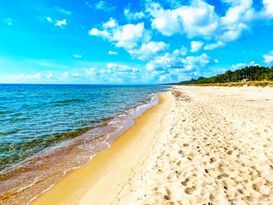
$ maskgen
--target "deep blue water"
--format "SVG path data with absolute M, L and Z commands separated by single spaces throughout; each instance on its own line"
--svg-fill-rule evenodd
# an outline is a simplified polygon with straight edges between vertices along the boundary
M 1 171 L 52 145 L 64 140 L 66 136 L 60 135 L 62 134 L 89 127 L 96 122 L 116 115 L 129 108 L 145 103 L 151 96 L 151 94 L 161 91 L 167 88 L 162 86 L 113 86 L 91 85 L 0 85 L 0 171 Z

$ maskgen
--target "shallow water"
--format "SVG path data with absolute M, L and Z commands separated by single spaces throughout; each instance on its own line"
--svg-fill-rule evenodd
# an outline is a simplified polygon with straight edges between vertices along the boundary
M 89 129 L 117 116 L 129 109 L 145 103 L 151 98 L 151 94 L 157 92 L 161 91 L 167 87 L 159 86 L 112 86 L 90 85 L 0 85 L 0 173 L 4 173 L 8 171 L 34 155 L 54 145 L 59 144 L 68 139 L 73 138 L 83 133 Z
M 134 123 L 134 119 L 158 102 L 157 97 L 153 94 L 169 89 L 165 86 L 112 86 L 78 85 L 0 85 L 0 182 L 0 203 L 9 204 L 27 204 L 33 199 L 51 187 L 69 171 L 79 167 L 87 163 L 100 151 L 109 148 L 114 140 Z

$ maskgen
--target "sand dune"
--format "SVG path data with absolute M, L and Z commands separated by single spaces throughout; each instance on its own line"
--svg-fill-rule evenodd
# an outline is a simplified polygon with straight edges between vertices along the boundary
M 85 172 L 79 170 L 66 177 L 50 191 L 36 200 L 34 204 L 45 204 L 57 198 L 59 204 L 184 204 L 273 204 L 273 88 L 267 88 L 184 87 L 180 86 L 172 89 L 171 93 L 161 95 L 162 103 L 138 119 L 136 125 L 125 134 L 125 138 L 118 139 L 111 149 L 114 153 L 104 154 L 93 160 L 111 160 L 111 162 L 100 165 L 100 174 L 93 173 L 92 168 Z M 73 175 L 88 179 L 95 177 L 95 180 L 85 180 L 79 185 L 81 189 L 73 184 Z M 62 186 L 66 186 L 70 192 L 63 191 L 68 194 L 62 194 Z M 125 140 L 132 143 L 121 143 L 121 139 Z M 119 149 L 123 150 L 115 155 Z

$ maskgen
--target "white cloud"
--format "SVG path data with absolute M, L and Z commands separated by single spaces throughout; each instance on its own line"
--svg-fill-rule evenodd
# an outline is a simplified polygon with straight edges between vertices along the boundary
M 192 41 L 191 44 L 191 52 L 195 52 L 199 51 L 202 47 L 203 46 L 203 42 L 199 41 Z
M 173 55 L 176 56 L 183 56 L 187 54 L 187 48 L 183 46 L 179 49 L 175 49 L 173 52 Z
M 269 64 L 273 63 L 273 50 L 268 53 L 263 55 L 264 62 L 267 64 Z
M 52 24 L 58 27 L 63 27 L 67 25 L 67 19 L 58 20 L 51 18 L 53 17 L 48 16 L 46 17 L 45 18 L 45 19 L 47 22 Z
M 214 50 L 212 49 L 218 48 L 224 46 L 224 43 L 220 41 L 219 41 L 215 43 L 211 43 L 204 46 L 204 50 Z
M 273 17 L 273 1 L 271 0 L 263 0 L 263 7 L 261 11 L 260 12 L 256 14 L 256 17 L 260 19 L 272 19 Z
M 259 18 L 256 16 L 259 16 L 252 7 L 253 5 L 253 0 L 222 0 L 228 7 L 226 13 L 222 16 L 217 15 L 214 7 L 203 0 L 192 0 L 189 5 L 178 5 L 174 8 L 165 9 L 158 3 L 149 2 L 146 6 L 146 11 L 151 15 L 151 27 L 166 36 L 171 36 L 175 34 L 185 34 L 188 38 L 201 37 L 215 43 L 211 43 L 205 46 L 204 50 L 211 50 L 222 46 L 227 42 L 234 41 L 238 39 L 244 31 L 249 30 L 251 22 Z M 272 0 L 263 0 L 265 9 L 264 13 L 268 16 L 273 13 Z
M 99 10 L 101 11 L 110 12 L 116 9 L 116 7 L 105 1 L 101 0 L 94 4 L 94 2 L 90 3 L 88 2 L 90 1 L 86 1 L 86 5 L 90 8 Z
M 116 45 L 119 47 L 129 48 L 133 48 L 134 47 L 140 42 L 146 38 L 150 38 L 149 36 L 145 36 L 145 34 L 144 23 L 140 23 L 136 24 L 128 24 L 123 26 L 114 33 L 113 38 L 117 43 Z
M 108 39 L 109 38 L 110 40 L 111 36 L 110 38 L 110 33 L 108 31 L 104 30 L 100 30 L 96 28 L 92 28 L 89 32 L 89 35 L 94 36 L 95 36 Z
M 234 70 L 241 69 L 247 66 L 249 66 L 256 65 L 254 61 L 252 61 L 248 63 L 238 63 L 231 66 L 231 69 Z
M 127 19 L 131 21 L 132 20 L 139 20 L 144 18 L 145 16 L 145 15 L 142 11 L 133 13 L 134 12 L 129 11 L 131 10 L 127 8 L 128 9 L 124 9 L 124 14 Z
M 166 53 L 163 55 L 155 57 L 154 59 L 146 64 L 146 70 L 151 71 L 159 71 L 169 69 L 169 70 L 174 69 L 182 70 L 184 71 L 188 71 L 196 69 L 200 69 L 209 64 L 210 62 L 210 57 L 206 54 L 204 53 L 199 56 L 188 56 L 184 57 L 181 52 L 179 56 L 176 51 L 176 50 L 172 53 Z
M 118 73 L 126 73 L 130 72 L 135 73 L 139 72 L 139 69 L 135 67 L 133 67 L 126 65 L 114 63 L 107 63 L 108 72 L 113 73 L 117 72 Z
M 46 76 L 46 79 L 52 80 L 55 79 L 55 75 L 53 73 L 50 73 L 46 74 L 45 78 Z
M 152 21 L 152 28 L 156 29 L 164 35 L 170 36 L 176 33 L 180 33 L 184 32 L 187 36 L 191 38 L 197 36 L 209 37 L 216 32 L 219 26 L 219 20 L 218 16 L 214 13 L 214 7 L 210 5 L 203 1 L 193 0 L 190 6 L 182 6 L 175 9 L 165 9 L 161 7 L 158 3 L 152 3 L 148 6 L 147 10 L 153 18 Z
M 264 5 L 266 9 L 266 13 L 272 17 L 273 17 L 273 1 L 271 0 L 263 0 Z
M 108 53 L 108 55 L 118 55 L 118 52 L 109 50 Z
M 146 64 L 146 70 L 149 71 L 160 71 L 169 68 L 175 63 L 176 59 L 169 53 L 165 53 L 164 55 L 155 57 L 156 58 Z
M 109 21 L 103 24 L 103 28 L 105 29 L 109 29 L 114 28 L 118 26 L 118 24 L 116 20 L 112 18 L 110 18 Z
M 20 74 L 16 75 L 13 77 L 15 81 L 36 81 L 41 79 L 42 74 L 40 73 L 35 73 L 33 74 Z
M 3 23 L 4 23 L 9 26 L 12 26 L 14 22 L 13 19 L 12 19 L 8 17 L 9 18 L 5 18 L 3 19 Z
M 46 20 L 51 23 L 53 22 L 52 18 L 50 17 L 46 17 Z
M 223 25 L 228 25 L 235 24 L 239 22 L 243 22 L 247 21 L 252 20 L 254 14 L 254 10 L 252 8 L 252 0 L 239 0 L 235 1 L 229 1 L 228 3 L 231 5 L 227 11 L 225 15 L 221 20 Z
M 147 70 L 150 78 L 156 79 L 160 82 L 178 82 L 189 78 L 189 76 L 199 76 L 203 69 L 211 63 L 211 59 L 208 55 L 204 53 L 200 55 L 194 56 L 185 56 L 180 53 L 179 56 L 177 52 L 173 51 L 172 53 L 165 53 L 164 55 L 158 56 L 146 64 L 146 70 Z M 213 60 L 212 63 L 218 63 Z M 179 49 L 182 50 L 184 49 Z
M 112 18 L 110 18 L 108 22 L 104 23 L 102 26 L 102 30 L 96 29 L 98 28 L 93 28 L 89 31 L 89 35 L 94 36 L 100 37 L 106 39 L 111 42 L 114 42 L 117 47 L 121 47 L 127 49 L 125 50 L 130 50 L 136 47 L 142 42 L 146 42 L 150 40 L 150 36 L 149 32 L 145 30 L 144 25 L 144 23 L 120 25 Z
M 199 56 L 187 56 L 186 58 L 182 59 L 182 63 L 184 64 L 184 69 L 189 70 L 197 69 L 202 68 L 210 63 L 210 57 L 206 54 L 204 53 Z
M 79 59 L 83 57 L 81 54 L 73 54 L 72 56 L 77 59 Z
M 61 20 L 58 20 L 55 24 L 55 26 L 62 27 L 67 25 L 67 20 L 65 19 Z
M 129 52 L 131 55 L 141 60 L 149 60 L 159 53 L 166 50 L 168 47 L 168 46 L 165 42 L 159 41 L 161 42 L 157 42 L 151 41 L 147 43 L 143 43 L 140 48 L 131 50 Z
M 146 65 L 146 70 L 151 71 L 163 71 L 167 69 L 173 69 L 176 67 L 183 67 L 182 62 L 182 60 L 185 56 L 187 52 L 187 50 L 186 48 L 182 46 L 180 49 L 176 49 L 171 53 L 168 52 L 162 55 L 156 56 L 153 60 L 149 61 Z
M 93 77 L 97 76 L 98 73 L 96 68 L 94 67 L 90 67 L 85 69 L 84 68 L 85 74 L 89 77 Z
M 60 13 L 68 16 L 72 14 L 72 12 L 68 10 L 62 8 L 56 7 L 56 10 Z
M 248 29 L 249 27 L 249 23 L 253 20 L 255 16 L 255 12 L 252 7 L 253 1 L 254 0 L 228 0 L 230 1 L 225 0 L 224 2 L 226 2 L 229 6 L 229 7 L 225 14 L 221 19 L 221 34 L 219 37 L 219 39 L 225 42 L 237 40 L 241 35 L 243 31 Z
M 180 23 L 179 21 L 179 17 L 176 11 L 177 10 L 166 10 L 161 7 L 162 6 L 157 3 L 151 3 L 151 4 L 146 7 L 148 7 L 147 10 L 153 18 L 152 21 L 152 28 L 156 29 L 157 30 L 164 35 L 169 36 L 173 35 L 173 34 L 182 32 L 182 28 Z

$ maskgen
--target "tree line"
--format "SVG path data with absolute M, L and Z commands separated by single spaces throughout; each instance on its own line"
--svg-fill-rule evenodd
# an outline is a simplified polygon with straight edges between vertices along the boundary
M 183 81 L 178 84 L 185 84 L 183 85 L 190 84 L 199 84 L 220 83 L 236 82 L 247 81 L 273 81 L 273 66 L 271 67 L 267 67 L 256 65 L 252 65 L 254 66 L 248 66 L 244 68 L 233 71 L 228 70 L 225 73 L 210 77 L 200 77 L 197 79 L 192 79 L 188 81 Z

